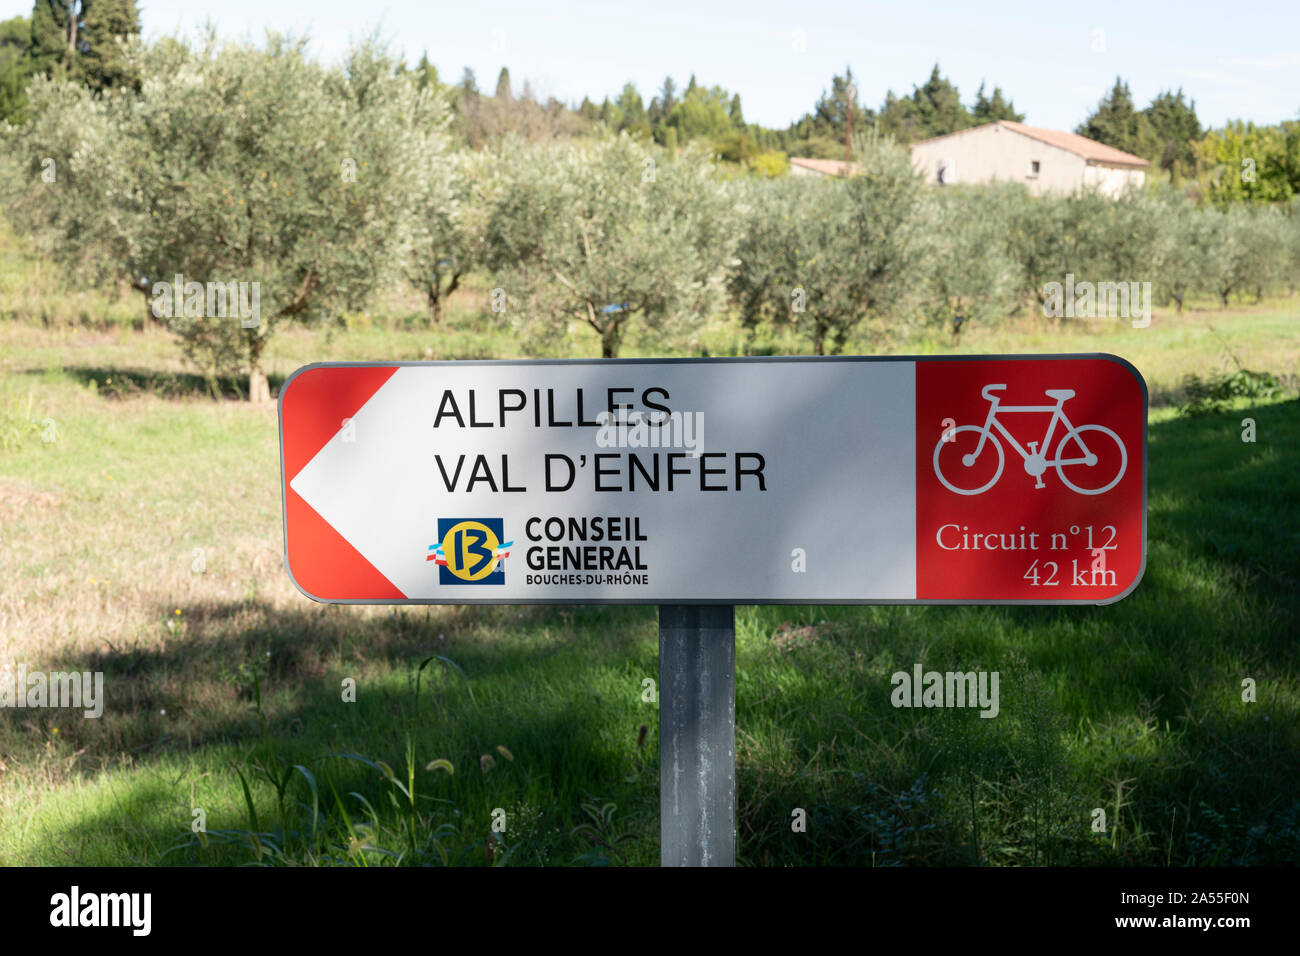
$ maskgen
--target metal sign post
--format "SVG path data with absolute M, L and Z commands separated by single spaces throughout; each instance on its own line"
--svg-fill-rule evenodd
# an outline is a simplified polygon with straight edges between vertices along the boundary
M 733 866 L 735 861 L 735 651 L 734 605 L 667 605 L 659 606 L 661 866 Z

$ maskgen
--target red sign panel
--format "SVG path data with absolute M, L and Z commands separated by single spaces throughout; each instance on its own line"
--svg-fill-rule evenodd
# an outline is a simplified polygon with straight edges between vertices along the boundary
M 921 361 L 917 363 L 916 525 L 917 529 L 917 599 L 965 601 L 1004 600 L 1112 600 L 1132 589 L 1141 573 L 1145 548 L 1145 387 L 1131 366 L 1100 357 L 1035 362 L 1019 360 Z

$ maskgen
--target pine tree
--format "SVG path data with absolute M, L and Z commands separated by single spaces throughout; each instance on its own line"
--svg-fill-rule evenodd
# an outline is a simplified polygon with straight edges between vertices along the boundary
M 0 119 L 17 125 L 25 121 L 27 103 L 26 88 L 31 76 L 31 61 L 28 53 L 31 37 L 31 22 L 23 16 L 0 22 Z
M 65 76 L 72 59 L 76 37 L 81 25 L 83 3 L 79 0 L 36 0 L 32 14 L 29 54 L 34 72 L 51 75 L 62 72 Z
M 640 127 L 645 122 L 645 111 L 642 98 L 634 84 L 630 81 L 625 84 L 616 101 L 616 105 L 621 114 L 620 128 Z
M 901 142 L 909 142 L 924 137 L 918 136 L 915 102 L 909 97 L 898 97 L 892 90 L 888 90 L 879 115 L 878 127 L 881 132 L 893 137 Z
M 906 97 L 898 97 L 889 90 L 880 114 L 879 129 L 905 143 L 947 134 L 974 126 L 974 117 L 961 102 L 958 88 L 940 74 L 939 67 L 936 63 L 928 80 L 923 85 L 914 87 L 912 94 Z
M 970 127 L 973 123 L 973 117 L 961 102 L 958 88 L 940 74 L 939 67 L 936 63 L 928 80 L 923 86 L 915 88 L 911 98 L 914 103 L 918 137 L 923 139 L 943 135 Z
M 1001 120 L 1008 120 L 1022 123 L 1025 115 L 1017 112 L 1012 102 L 1003 98 L 1003 94 L 999 86 L 995 86 L 991 99 L 984 94 L 985 84 L 981 82 L 972 111 L 972 119 L 976 125 L 980 125 Z
M 477 98 L 480 94 L 475 73 L 473 69 L 469 67 L 465 67 L 463 71 L 460 87 L 463 93 L 466 97 Z
M 1154 138 L 1149 121 L 1146 116 L 1135 108 L 1129 86 L 1118 76 L 1114 87 L 1099 103 L 1095 111 L 1075 130 L 1078 134 L 1138 156 L 1148 155 Z
M 503 66 L 499 74 L 495 94 L 495 98 L 503 103 L 509 103 L 513 98 L 511 87 L 511 83 L 508 68 Z
M 602 102 L 599 113 L 599 118 L 601 123 L 611 130 L 616 130 L 621 122 L 621 111 L 606 97 Z
M 852 126 L 859 130 L 863 128 L 864 115 L 860 106 L 853 74 L 851 68 L 847 66 L 844 75 L 833 75 L 831 89 L 824 92 L 816 105 L 813 120 L 816 131 L 820 134 L 842 139 L 845 133 L 846 124 L 851 120 Z
M 36 0 L 32 13 L 30 55 L 34 72 L 66 77 L 83 83 L 97 91 L 133 83 L 134 79 L 127 75 L 127 62 L 120 42 L 140 35 L 139 14 L 135 0 Z
M 137 83 L 135 77 L 131 76 L 122 43 L 134 37 L 138 38 L 141 30 L 138 10 L 135 0 L 84 0 L 81 4 L 83 19 L 77 42 L 79 78 L 91 88 L 98 91 Z
M 435 92 L 441 91 L 443 87 L 436 68 L 429 60 L 425 50 L 415 70 L 418 88 L 422 90 L 430 88 Z
M 461 132 L 466 143 L 473 149 L 477 149 L 483 145 L 485 139 L 483 125 L 481 96 L 474 71 L 466 66 L 456 91 L 457 127 Z
M 671 76 L 666 76 L 660 92 L 660 98 L 664 116 L 668 115 L 677 104 L 678 100 L 676 93 L 676 85 Z
M 1165 91 L 1156 96 L 1143 112 L 1150 125 L 1152 136 L 1151 151 L 1147 157 L 1158 163 L 1161 169 L 1167 170 L 1175 181 L 1183 175 L 1195 173 L 1197 146 L 1204 133 L 1195 112 L 1195 101 L 1186 101 L 1181 87 L 1176 93 Z

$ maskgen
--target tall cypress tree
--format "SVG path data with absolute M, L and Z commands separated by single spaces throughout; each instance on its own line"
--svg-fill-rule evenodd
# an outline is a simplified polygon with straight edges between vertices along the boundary
M 504 103 L 508 103 L 512 101 L 513 97 L 511 86 L 510 74 L 507 67 L 503 66 L 499 74 L 495 94 L 495 98 Z
M 15 17 L 0 23 L 0 119 L 17 125 L 25 121 L 27 104 L 26 88 L 31 75 L 31 61 L 28 54 L 31 36 L 31 23 L 26 17 Z
M 97 91 L 133 83 L 121 43 L 140 34 L 139 14 L 135 0 L 36 0 L 32 15 L 29 54 L 34 72 L 64 76 L 82 82 Z
M 99 90 L 135 84 L 136 80 L 130 73 L 123 43 L 139 36 L 141 29 L 136 0 L 83 0 L 83 26 L 79 33 L 78 55 L 81 78 L 91 89 Z
M 36 0 L 32 12 L 29 54 L 34 72 L 52 75 L 68 69 L 81 23 L 83 3 L 79 0 Z

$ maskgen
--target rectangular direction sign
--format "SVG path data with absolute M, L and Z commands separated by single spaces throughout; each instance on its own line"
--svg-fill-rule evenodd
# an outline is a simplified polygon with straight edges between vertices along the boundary
M 314 600 L 335 603 L 507 603 L 753 604 L 768 603 L 1112 603 L 1134 590 L 1144 570 L 1146 546 L 1146 385 L 1134 366 L 1111 355 L 934 357 L 930 358 L 799 358 L 381 363 L 325 363 L 302 367 L 287 380 L 279 397 L 286 566 L 297 587 Z

